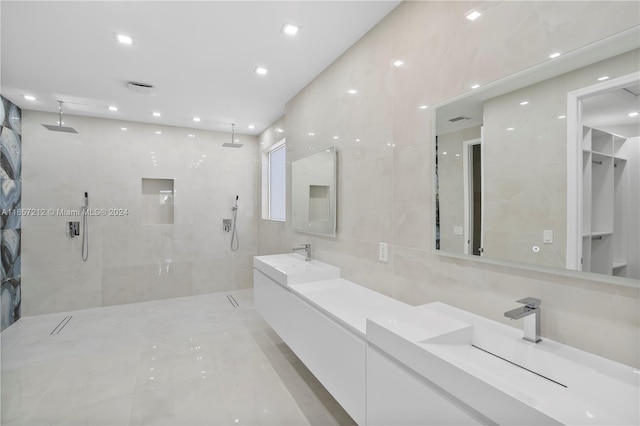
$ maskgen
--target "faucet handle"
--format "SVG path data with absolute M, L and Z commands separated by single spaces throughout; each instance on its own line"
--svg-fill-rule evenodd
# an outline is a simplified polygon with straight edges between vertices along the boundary
M 539 307 L 541 304 L 541 300 L 536 298 L 531 297 L 527 297 L 516 301 L 517 303 L 521 303 L 525 305 L 526 305 L 526 307 L 534 309 Z

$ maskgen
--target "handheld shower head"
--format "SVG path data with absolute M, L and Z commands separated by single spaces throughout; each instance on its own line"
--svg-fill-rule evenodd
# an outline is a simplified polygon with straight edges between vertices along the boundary
M 84 192 L 84 207 L 87 208 L 88 208 L 88 192 Z

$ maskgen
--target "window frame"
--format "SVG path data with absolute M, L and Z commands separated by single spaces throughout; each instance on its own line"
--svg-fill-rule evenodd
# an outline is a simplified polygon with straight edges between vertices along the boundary
M 286 209 L 286 182 L 287 178 L 286 161 L 286 140 L 284 137 L 283 139 L 263 150 L 262 161 L 262 219 L 277 222 L 286 222 L 286 218 L 287 214 Z M 284 204 L 283 208 L 284 218 L 275 218 L 271 216 L 272 210 L 272 193 L 271 170 L 272 168 L 271 155 L 284 148 L 284 179 L 285 183 L 284 192 Z

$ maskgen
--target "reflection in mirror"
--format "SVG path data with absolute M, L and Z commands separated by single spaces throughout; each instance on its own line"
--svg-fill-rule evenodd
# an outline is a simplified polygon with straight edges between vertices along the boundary
M 436 108 L 436 165 L 436 249 L 449 253 L 464 254 L 552 267 L 573 269 L 640 279 L 640 232 L 638 226 L 640 190 L 638 186 L 640 162 L 640 124 L 636 113 L 639 109 L 637 81 L 602 93 L 602 84 L 639 72 L 640 66 L 639 32 L 635 29 L 584 49 L 564 55 L 534 69 L 492 84 Z M 568 108 L 569 94 L 595 85 L 601 88 L 597 96 L 582 96 L 579 108 Z M 608 170 L 586 170 L 587 160 L 602 161 Z M 609 135 L 605 152 L 596 151 L 593 144 L 599 144 L 604 132 Z M 581 140 L 588 132 L 593 143 L 589 147 Z M 621 114 L 625 122 L 611 122 L 612 117 Z M 579 161 L 580 169 L 572 170 L 570 165 Z M 575 224 L 580 224 L 582 231 L 573 233 Z M 581 138 L 573 140 L 571 128 Z M 571 151 L 580 144 L 579 150 Z
M 292 228 L 296 231 L 328 236 L 335 236 L 336 230 L 336 177 L 337 159 L 335 147 L 329 147 L 292 163 Z

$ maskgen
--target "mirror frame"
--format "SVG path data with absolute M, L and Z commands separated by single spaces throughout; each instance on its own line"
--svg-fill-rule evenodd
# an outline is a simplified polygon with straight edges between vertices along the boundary
M 437 160 L 437 112 L 439 108 L 460 100 L 482 93 L 491 93 L 491 97 L 507 93 L 586 66 L 593 63 L 639 48 L 640 32 L 640 25 L 566 53 L 560 57 L 552 60 L 548 60 L 486 84 L 481 88 L 461 93 L 431 106 L 431 151 L 432 205 L 431 214 L 432 239 L 431 244 L 432 252 L 436 255 L 444 257 L 465 260 L 473 263 L 515 268 L 518 269 L 610 284 L 636 289 L 640 288 L 640 280 L 629 278 L 534 264 L 522 262 L 462 254 L 442 251 L 436 247 L 437 218 L 436 211 L 438 193 Z M 568 137 L 572 136 L 568 128 Z M 567 107 L 572 108 L 568 103 Z

